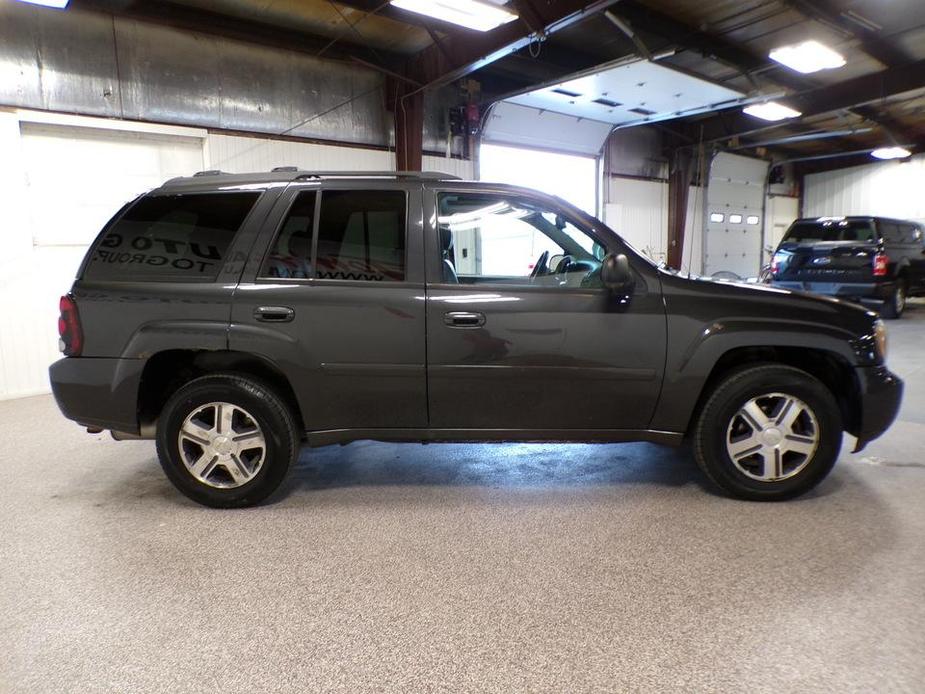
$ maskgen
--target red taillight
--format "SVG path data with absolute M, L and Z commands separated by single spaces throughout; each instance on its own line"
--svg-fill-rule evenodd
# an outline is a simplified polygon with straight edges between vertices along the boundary
M 874 256 L 873 269 L 873 276 L 886 276 L 888 273 L 888 269 L 889 257 L 883 253 L 878 253 Z
M 60 338 L 59 345 L 60 350 L 67 356 L 79 356 L 82 349 L 82 333 L 76 303 L 71 295 L 63 295 L 59 302 L 60 316 L 58 320 L 58 330 Z

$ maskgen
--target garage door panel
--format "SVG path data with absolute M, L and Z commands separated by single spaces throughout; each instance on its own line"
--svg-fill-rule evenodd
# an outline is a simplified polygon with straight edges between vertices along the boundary
M 769 163 L 763 160 L 723 153 L 719 153 L 713 160 L 710 171 L 703 252 L 704 275 L 710 276 L 720 273 L 733 273 L 741 278 L 758 276 L 763 259 L 762 245 L 766 181 Z

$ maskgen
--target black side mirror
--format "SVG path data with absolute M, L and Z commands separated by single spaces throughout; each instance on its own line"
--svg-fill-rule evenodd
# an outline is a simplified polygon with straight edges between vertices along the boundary
M 626 255 L 609 253 L 602 259 L 601 276 L 603 284 L 616 294 L 627 296 L 631 295 L 634 288 L 635 280 Z

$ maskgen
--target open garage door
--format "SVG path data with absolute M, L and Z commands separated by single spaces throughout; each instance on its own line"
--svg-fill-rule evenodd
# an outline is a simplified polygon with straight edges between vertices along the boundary
M 765 192 L 769 163 L 764 160 L 720 152 L 712 161 L 709 178 L 703 250 L 703 274 L 709 276 L 749 278 L 757 276 L 761 267 Z
M 47 366 L 58 357 L 56 329 L 59 297 L 69 289 L 86 249 L 109 218 L 127 201 L 177 175 L 189 175 L 203 168 L 203 140 L 198 137 L 179 137 L 71 126 L 22 122 L 20 126 L 20 152 L 26 173 L 26 199 L 18 201 L 29 232 L 17 234 L 32 243 L 22 243 L 2 262 L 3 276 L 0 280 L 0 303 L 11 312 L 3 318 L 17 329 L 0 331 L 0 398 L 48 391 Z

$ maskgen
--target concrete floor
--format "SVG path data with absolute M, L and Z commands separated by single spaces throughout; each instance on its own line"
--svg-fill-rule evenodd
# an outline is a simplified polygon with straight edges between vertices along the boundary
M 273 506 L 230 513 L 199 508 L 174 491 L 160 472 L 151 442 L 116 443 L 104 436 L 90 436 L 58 414 L 49 396 L 0 403 L 3 476 L 0 511 L 0 692 L 538 691 L 921 692 L 925 690 L 925 331 L 925 303 L 918 303 L 900 322 L 891 322 L 892 367 L 908 381 L 901 422 L 860 456 L 846 453 L 819 491 L 795 502 L 773 505 L 737 502 L 705 492 L 703 478 L 683 452 L 642 444 L 603 446 L 501 445 L 392 445 L 366 442 L 304 453 L 290 493 Z

